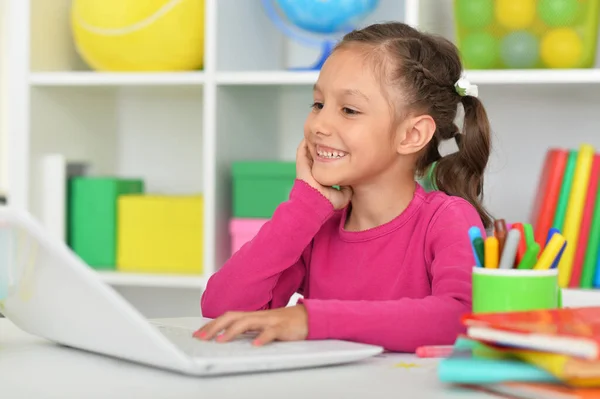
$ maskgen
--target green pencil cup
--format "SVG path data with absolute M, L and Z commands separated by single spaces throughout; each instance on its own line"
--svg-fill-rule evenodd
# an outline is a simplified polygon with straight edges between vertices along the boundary
M 474 267 L 472 275 L 472 297 L 473 313 L 508 312 L 547 309 L 553 309 L 562 307 L 561 291 L 558 282 L 558 269 L 540 270 L 492 269 Z

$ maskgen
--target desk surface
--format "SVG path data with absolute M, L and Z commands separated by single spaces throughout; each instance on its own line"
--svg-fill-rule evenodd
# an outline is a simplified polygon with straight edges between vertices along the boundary
M 436 367 L 437 361 L 433 359 L 420 359 L 411 355 L 387 354 L 354 364 L 316 369 L 207 378 L 189 377 L 132 363 L 62 347 L 21 331 L 6 319 L 0 319 L 0 393 L 3 398 L 123 398 L 140 397 L 145 399 L 156 398 L 262 398 L 383 398 L 402 397 L 414 399 L 451 399 L 455 398 L 484 399 L 495 397 L 482 393 L 445 386 L 437 380 Z
M 123 398 L 140 397 L 145 399 L 160 398 L 217 398 L 221 399 L 258 398 L 262 399 L 277 398 L 380 398 L 443 399 L 465 398 L 470 399 L 489 399 L 497 397 L 474 391 L 444 386 L 438 381 L 436 371 L 437 361 L 432 359 L 418 359 L 412 355 L 386 354 L 362 362 L 341 366 L 271 373 L 207 378 L 190 377 L 63 347 L 23 332 L 6 319 L 0 319 L 0 397 L 13 399 L 28 398 Z M 568 306 L 583 306 L 600 305 L 600 291 L 567 290 L 563 294 L 563 305 Z

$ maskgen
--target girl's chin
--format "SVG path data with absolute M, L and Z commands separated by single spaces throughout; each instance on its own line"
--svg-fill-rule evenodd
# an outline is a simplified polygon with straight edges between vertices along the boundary
M 343 185 L 341 180 L 340 179 L 336 179 L 331 176 L 318 176 L 318 174 L 313 174 L 313 178 L 321 185 L 326 187 L 337 186 L 341 186 Z
M 313 165 L 312 169 L 312 173 L 313 177 L 317 182 L 323 186 L 327 187 L 336 186 L 346 186 L 350 185 L 348 179 L 344 177 L 342 171 L 335 168 L 324 168 L 319 165 Z

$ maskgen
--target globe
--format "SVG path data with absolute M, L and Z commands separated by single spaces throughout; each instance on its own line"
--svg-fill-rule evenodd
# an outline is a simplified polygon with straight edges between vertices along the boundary
M 379 0 L 262 0 L 263 7 L 269 17 L 278 29 L 292 39 L 306 45 L 322 47 L 321 55 L 314 65 L 304 69 L 317 70 L 321 68 L 339 38 L 357 27 L 364 18 L 374 11 L 378 5 Z

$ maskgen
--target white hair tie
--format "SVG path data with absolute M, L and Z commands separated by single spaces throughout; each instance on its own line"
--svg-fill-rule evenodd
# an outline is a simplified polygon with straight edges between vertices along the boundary
M 478 97 L 478 86 L 470 83 L 470 81 L 463 74 L 458 81 L 454 85 L 456 92 L 461 96 L 467 96 Z

